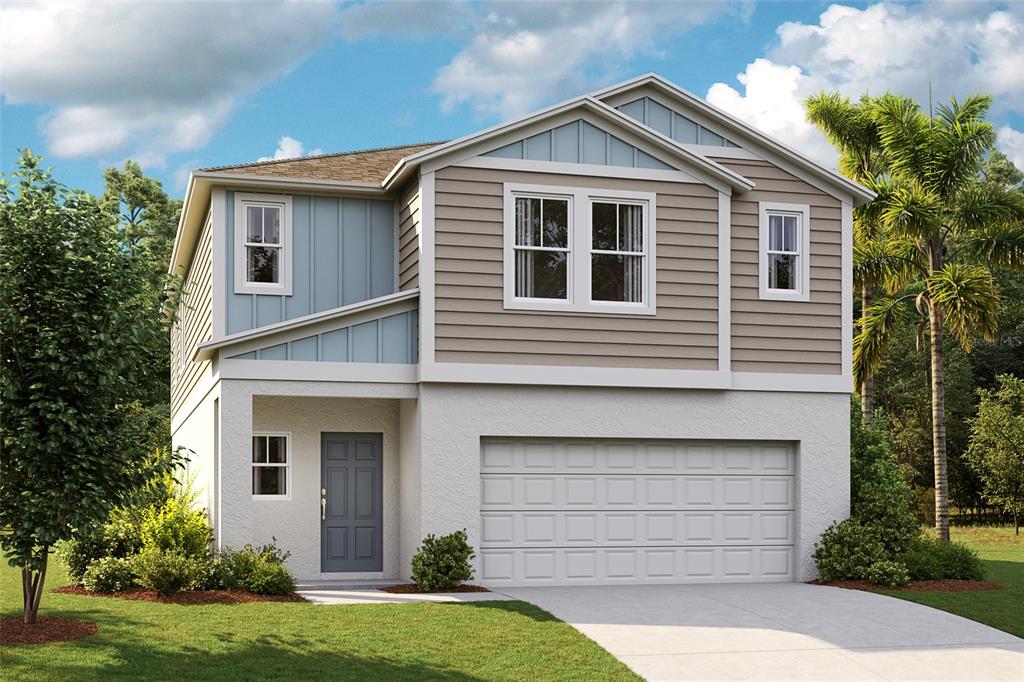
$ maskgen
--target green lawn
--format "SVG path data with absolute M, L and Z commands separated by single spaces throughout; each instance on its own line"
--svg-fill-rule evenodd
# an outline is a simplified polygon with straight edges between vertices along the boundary
M 243 680 L 270 678 L 389 680 L 437 678 L 461 680 L 637 680 L 636 676 L 596 644 L 553 616 L 525 602 L 508 601 L 449 604 L 319 606 L 303 603 L 269 603 L 205 606 L 186 606 L 125 601 L 107 598 L 53 594 L 45 593 L 40 614 L 95 621 L 99 634 L 84 640 L 46 645 L 13 645 L 0 647 L 0 666 L 3 680 L 87 680 L 148 679 L 157 680 L 206 679 Z M 0 571 L 0 616 L 20 611 L 20 580 L 18 572 L 4 564 Z M 63 572 L 54 564 L 49 588 L 65 583 Z
M 1000 527 L 981 527 L 977 528 L 952 528 L 952 539 L 966 544 L 976 550 L 982 559 L 986 570 L 986 580 L 1002 584 L 1005 588 L 999 591 L 950 593 L 946 592 L 885 592 L 890 595 L 923 604 L 978 621 L 1024 638 L 1024 533 L 1016 537 L 1012 528 Z

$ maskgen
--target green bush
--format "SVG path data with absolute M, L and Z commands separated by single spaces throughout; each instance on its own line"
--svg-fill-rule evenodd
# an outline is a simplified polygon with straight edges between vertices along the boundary
M 873 584 L 877 585 L 893 587 L 906 585 L 910 579 L 907 568 L 904 564 L 897 561 L 885 560 L 872 563 L 865 572 L 864 579 Z
M 120 592 L 135 586 L 136 581 L 131 559 L 122 557 L 103 557 L 90 563 L 82 579 L 82 585 L 91 592 Z
M 453 588 L 474 577 L 470 562 L 475 554 L 468 542 L 466 530 L 461 530 L 438 538 L 431 534 L 427 535 L 412 559 L 411 566 L 412 579 L 421 591 L 428 591 Z
M 195 558 L 172 552 L 163 552 L 154 547 L 147 547 L 132 559 L 132 567 L 137 577 L 137 582 L 144 587 L 154 590 L 163 595 L 171 595 L 183 589 L 190 589 L 195 583 L 197 575 Z
M 815 548 L 813 556 L 818 568 L 821 580 L 825 582 L 847 579 L 867 579 L 867 569 L 874 564 L 888 560 L 888 556 L 883 545 L 874 535 L 872 530 L 863 526 L 857 519 L 851 518 L 839 523 L 833 523 L 825 530 Z
M 254 566 L 245 583 L 246 589 L 253 594 L 270 595 L 284 595 L 291 594 L 295 589 L 295 582 L 291 573 L 284 565 L 261 558 Z
M 966 546 L 959 543 L 945 542 L 927 538 L 918 538 L 901 558 L 907 569 L 912 580 L 940 580 L 945 579 L 980 580 L 984 579 L 984 568 L 977 554 Z
M 269 544 L 257 547 L 247 544 L 241 549 L 226 548 L 217 559 L 218 567 L 217 574 L 221 589 L 244 589 L 259 594 L 285 594 L 294 591 L 294 581 L 285 564 L 290 554 L 276 547 L 276 539 Z M 284 592 L 260 592 L 256 590 L 271 589 L 268 585 L 276 580 L 278 585 L 287 584 L 291 587 Z M 283 572 L 287 577 L 287 582 L 281 577 Z
M 881 459 L 872 463 L 863 476 L 863 483 L 851 506 L 852 515 L 859 520 L 864 527 L 870 529 L 889 554 L 896 555 L 905 552 L 921 531 L 915 510 L 915 502 L 913 492 L 905 480 L 900 466 L 890 459 Z
M 170 499 L 160 508 L 152 507 L 146 510 L 143 516 L 141 530 L 142 546 L 146 549 L 156 549 L 162 552 L 182 555 L 186 557 L 199 558 L 207 555 L 212 538 L 212 531 L 205 512 L 191 507 L 188 501 L 179 497 Z
M 193 559 L 194 576 L 192 585 L 192 589 L 197 590 L 216 590 L 225 589 L 225 567 L 219 556 L 206 556 L 199 558 Z
M 107 523 L 90 531 L 81 533 L 75 538 L 63 544 L 61 555 L 69 576 L 75 584 L 81 585 L 88 567 L 94 562 L 103 558 L 126 558 L 138 552 L 142 545 L 140 524 L 135 512 L 125 509 L 115 509 L 110 515 Z

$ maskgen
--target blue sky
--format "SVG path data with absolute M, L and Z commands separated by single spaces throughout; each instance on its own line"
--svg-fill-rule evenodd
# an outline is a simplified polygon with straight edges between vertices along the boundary
M 6 173 L 22 146 L 43 154 L 65 183 L 98 192 L 103 168 L 132 157 L 180 197 L 190 169 L 270 158 L 452 138 L 642 72 L 657 72 L 830 166 L 835 153 L 804 120 L 800 102 L 811 92 L 836 89 L 851 96 L 890 89 L 925 99 L 930 80 L 937 100 L 983 90 L 997 97 L 991 115 L 1002 149 L 1024 167 L 1024 4 L 976 3 L 883 4 L 799 2 L 593 3 L 187 3 L 6 3 L 0 13 L 4 26 L 0 160 Z

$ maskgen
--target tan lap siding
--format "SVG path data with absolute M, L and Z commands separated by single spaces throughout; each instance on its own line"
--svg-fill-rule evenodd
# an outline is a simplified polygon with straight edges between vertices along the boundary
M 416 288 L 419 284 L 419 248 L 421 193 L 418 179 L 409 184 L 401 193 L 399 202 L 398 225 L 399 236 L 398 273 L 399 290 L 406 290 Z
M 599 178 L 449 167 L 436 172 L 435 245 L 436 288 L 435 357 L 437 362 L 657 368 L 687 370 L 717 370 L 717 192 L 705 185 Z M 657 193 L 657 316 L 624 316 L 513 311 L 503 309 L 503 182 L 639 191 Z
M 766 161 L 727 159 L 715 159 L 720 163 L 756 182 L 755 190 L 732 196 L 732 275 L 731 354 L 733 371 L 757 372 L 841 374 L 842 317 L 841 306 L 841 202 Z M 759 251 L 758 203 L 762 201 L 806 204 L 810 206 L 810 235 L 811 281 L 810 302 L 795 302 L 759 300 Z
M 209 219 L 201 232 L 193 259 L 182 286 L 183 293 L 178 310 L 178 321 L 171 330 L 172 355 L 171 380 L 171 410 L 172 416 L 182 406 L 209 366 L 209 362 L 195 363 L 191 359 L 198 345 L 212 338 L 212 234 L 211 223 Z

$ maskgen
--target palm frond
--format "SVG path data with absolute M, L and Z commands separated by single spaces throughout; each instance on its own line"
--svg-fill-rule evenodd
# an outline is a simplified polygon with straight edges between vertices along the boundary
M 885 152 L 890 171 L 896 175 L 926 186 L 929 177 L 933 123 L 912 99 L 887 93 L 876 100 L 871 108 L 872 115 L 877 127 L 880 142 Z
M 1024 268 L 1024 192 L 986 182 L 973 182 L 957 195 L 950 217 L 955 246 L 964 256 L 988 264 L 1014 268 Z
M 945 325 L 967 352 L 971 351 L 975 339 L 979 336 L 991 340 L 998 329 L 999 295 L 990 271 L 986 267 L 948 263 L 939 270 L 932 273 L 927 282 L 927 289 L 931 304 L 941 309 Z
M 993 126 L 983 119 L 993 101 L 989 95 L 973 95 L 960 104 L 954 97 L 949 106 L 942 105 L 938 109 L 940 124 L 933 130 L 933 156 L 930 180 L 935 191 L 945 198 L 951 198 L 960 192 L 965 185 L 976 180 L 984 162 L 987 153 L 995 144 L 995 132 Z
M 922 252 L 918 249 L 916 243 L 910 240 L 890 238 L 856 243 L 853 249 L 853 279 L 859 285 L 866 284 L 871 287 L 882 286 L 889 295 L 895 295 L 917 276 L 924 274 L 926 266 Z
M 840 153 L 839 168 L 842 173 L 855 180 L 862 182 L 875 176 L 881 169 L 881 155 L 877 127 L 870 113 L 872 99 L 864 97 L 859 104 L 854 104 L 850 99 L 835 92 L 821 92 L 806 98 L 805 105 L 808 120 L 818 128 Z
M 942 215 L 942 200 L 916 183 L 901 183 L 892 187 L 882 203 L 883 208 L 882 215 L 884 223 L 894 235 L 904 238 L 925 240 L 930 238 L 941 226 Z
M 882 298 L 864 310 L 853 344 L 853 367 L 856 386 L 859 390 L 865 378 L 875 371 L 881 363 L 884 351 L 898 326 L 909 314 L 907 303 L 909 296 L 903 296 L 898 298 Z

